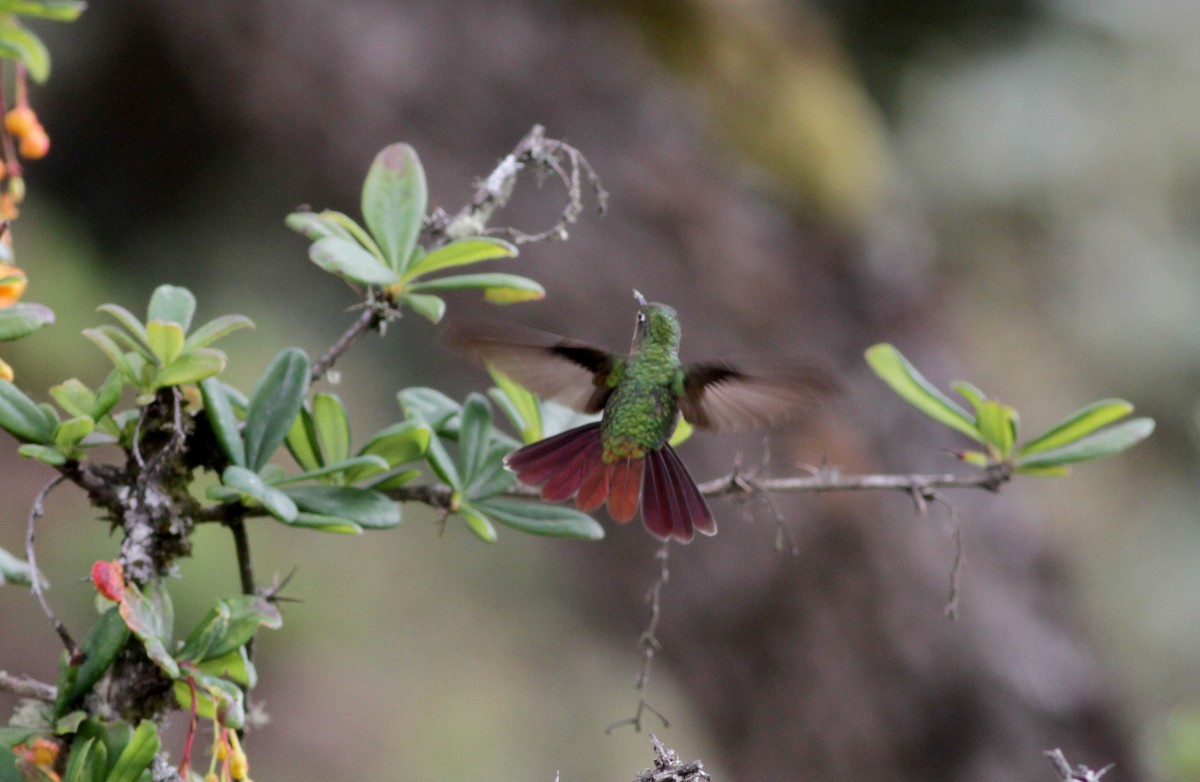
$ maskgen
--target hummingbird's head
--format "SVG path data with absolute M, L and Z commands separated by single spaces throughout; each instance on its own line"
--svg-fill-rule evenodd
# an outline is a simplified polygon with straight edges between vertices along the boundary
M 674 309 L 664 304 L 648 302 L 636 289 L 634 293 L 639 305 L 636 327 L 633 342 L 633 352 L 639 351 L 645 344 L 668 347 L 677 351 L 680 338 L 680 329 L 677 315 Z

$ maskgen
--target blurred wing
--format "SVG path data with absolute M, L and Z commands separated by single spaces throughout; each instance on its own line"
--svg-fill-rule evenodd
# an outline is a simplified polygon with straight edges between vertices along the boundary
M 719 432 L 735 432 L 764 427 L 790 419 L 809 409 L 824 396 L 836 389 L 837 384 L 831 373 L 816 367 L 804 367 L 777 373 L 748 374 L 724 363 L 699 363 L 685 366 L 684 393 L 679 405 L 684 418 L 695 426 Z
M 611 391 L 608 380 L 617 359 L 612 354 L 586 343 L 535 330 L 496 324 L 456 324 L 448 341 L 452 345 L 466 354 L 487 363 L 539 396 L 556 401 L 583 413 L 600 413 Z

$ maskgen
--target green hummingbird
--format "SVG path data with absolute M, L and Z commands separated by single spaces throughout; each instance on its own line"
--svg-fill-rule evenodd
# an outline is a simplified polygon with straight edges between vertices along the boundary
M 497 326 L 461 326 L 452 340 L 464 352 L 487 363 L 543 398 L 555 400 L 583 413 L 602 413 L 602 419 L 525 446 L 507 455 L 504 463 L 525 485 L 543 485 L 540 496 L 549 501 L 564 501 L 574 496 L 577 507 L 590 513 L 607 503 L 609 513 L 618 523 L 628 523 L 640 510 L 645 527 L 654 537 L 689 542 L 697 531 L 707 535 L 716 534 L 716 522 L 697 485 L 669 443 L 680 415 L 695 427 L 721 432 L 736 432 L 764 426 L 795 416 L 836 385 L 830 374 L 812 365 L 781 373 L 749 374 L 723 362 L 680 363 L 680 324 L 675 310 L 662 303 L 648 303 L 640 293 L 633 291 L 639 306 L 630 355 L 624 356 L 579 341 L 537 331 Z

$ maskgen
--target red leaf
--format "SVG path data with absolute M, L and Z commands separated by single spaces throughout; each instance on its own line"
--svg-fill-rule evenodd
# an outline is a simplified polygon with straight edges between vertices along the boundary
M 122 566 L 118 560 L 112 561 L 97 561 L 93 566 L 91 572 L 92 579 L 100 594 L 111 601 L 120 602 L 124 596 L 125 584 Z

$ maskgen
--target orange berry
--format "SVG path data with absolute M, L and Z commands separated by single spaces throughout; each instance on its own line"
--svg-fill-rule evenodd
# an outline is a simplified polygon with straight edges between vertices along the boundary
M 27 284 L 26 274 L 18 268 L 0 262 L 0 279 L 16 275 L 20 278 L 4 283 L 0 283 L 0 308 L 11 306 L 17 302 L 22 296 Z M 0 196 L 1 203 L 4 196 Z
M 35 125 L 27 134 L 21 136 L 18 149 L 21 156 L 31 160 L 42 158 L 49 152 L 50 140 L 44 129 L 39 125 Z
M 0 377 L 11 382 L 14 380 L 14 374 L 12 368 L 0 358 Z
M 17 106 L 7 112 L 4 119 L 5 127 L 9 133 L 19 138 L 23 137 L 40 124 L 33 110 L 27 106 Z

